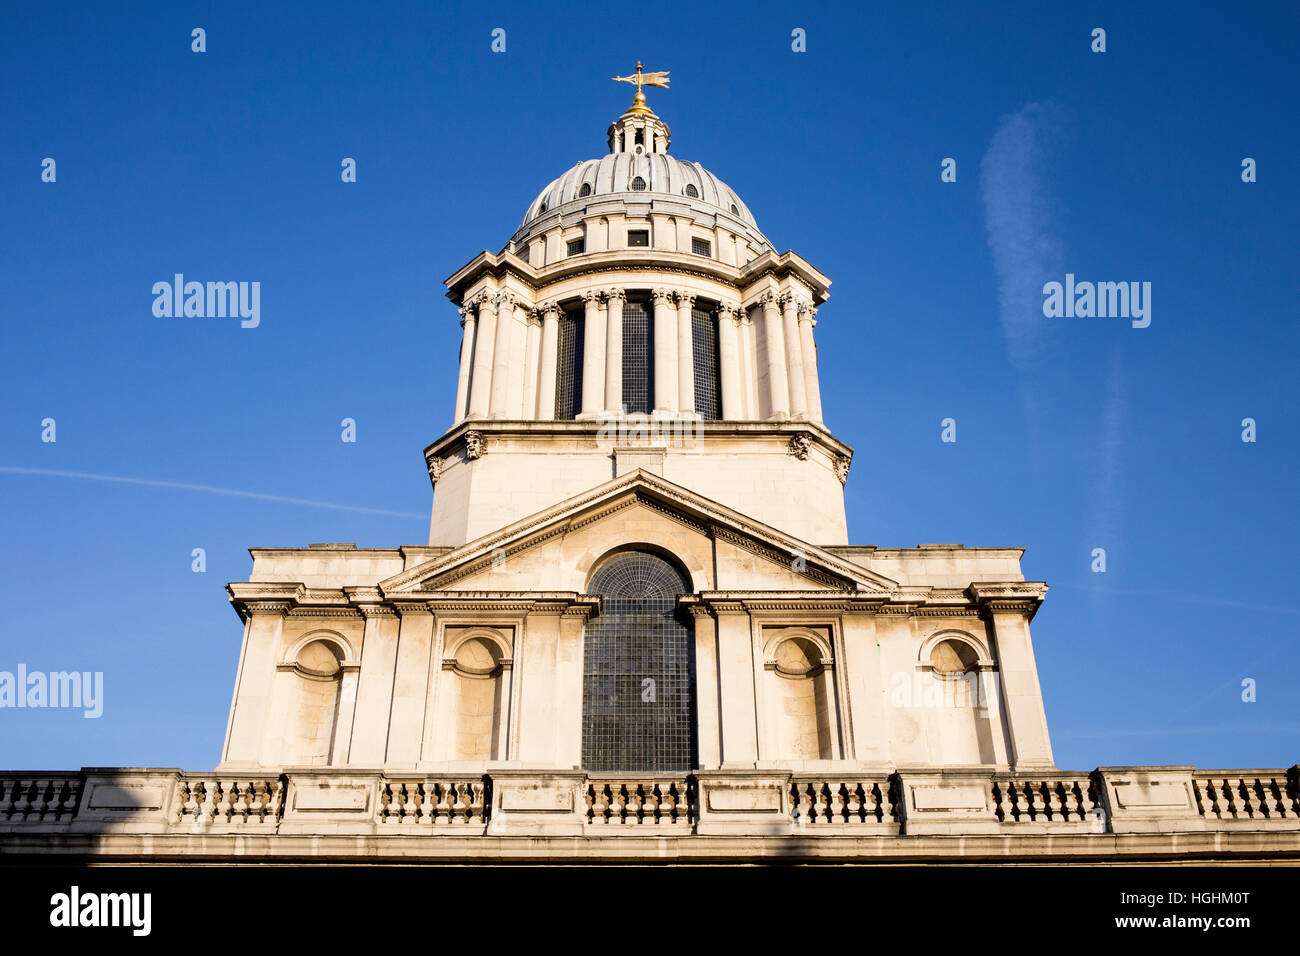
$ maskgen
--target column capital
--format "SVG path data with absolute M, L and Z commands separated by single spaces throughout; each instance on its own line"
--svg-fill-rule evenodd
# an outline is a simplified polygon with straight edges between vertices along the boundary
M 549 316 L 553 316 L 558 317 L 560 310 L 558 301 L 554 300 L 550 300 L 540 304 L 533 310 L 543 318 Z
M 774 307 L 778 305 L 778 294 L 770 290 L 762 293 L 755 300 L 758 304 L 764 307 L 772 306 Z
M 604 291 L 605 298 L 610 301 L 626 301 L 626 290 L 621 288 L 612 288 Z
M 503 290 L 498 290 L 492 297 L 493 307 L 499 312 L 504 309 L 508 309 L 514 306 L 518 300 L 516 294 Z
M 718 313 L 720 318 L 725 318 L 737 323 L 742 322 L 743 310 L 738 302 L 721 302 L 718 307 Z
M 583 302 L 587 304 L 598 303 L 603 299 L 604 295 L 600 290 L 587 290 L 582 293 Z
M 697 297 L 693 294 L 679 291 L 674 295 L 679 306 L 688 308 L 693 307 Z
M 657 304 L 661 302 L 666 304 L 670 302 L 674 295 L 673 290 L 662 288 L 657 288 L 652 291 L 652 296 Z

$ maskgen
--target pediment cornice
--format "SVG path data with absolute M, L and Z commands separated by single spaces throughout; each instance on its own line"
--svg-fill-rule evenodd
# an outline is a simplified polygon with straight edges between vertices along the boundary
M 489 567 L 494 560 L 509 556 L 638 504 L 652 509 L 670 519 L 758 554 L 808 577 L 810 582 L 841 593 L 894 593 L 899 584 L 876 573 L 844 561 L 829 552 L 742 515 L 654 474 L 636 470 L 464 545 L 381 582 L 377 587 L 387 597 L 429 589 L 444 590 L 450 583 Z

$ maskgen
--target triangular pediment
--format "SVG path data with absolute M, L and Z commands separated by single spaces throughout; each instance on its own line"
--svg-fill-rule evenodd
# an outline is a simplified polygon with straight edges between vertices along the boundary
M 579 541 L 584 533 L 593 541 L 616 541 L 599 527 L 607 521 L 664 533 L 660 526 L 672 526 L 674 537 L 664 539 L 712 545 L 738 557 L 752 579 L 765 589 L 822 590 L 884 596 L 896 590 L 899 584 L 655 475 L 638 469 L 429 560 L 379 583 L 385 597 L 434 590 L 477 590 L 501 585 L 501 579 L 491 577 L 496 569 L 543 564 L 566 567 L 573 559 L 561 555 L 563 545 Z M 557 590 L 535 573 L 533 584 L 511 584 L 511 590 Z M 588 557 L 595 545 L 575 545 Z

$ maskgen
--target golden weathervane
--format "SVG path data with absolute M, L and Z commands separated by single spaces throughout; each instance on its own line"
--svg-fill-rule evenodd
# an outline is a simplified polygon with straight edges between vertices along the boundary
M 638 61 L 636 65 L 636 72 L 629 76 L 616 76 L 611 79 L 615 81 L 629 82 L 635 85 L 637 89 L 634 99 L 632 111 L 649 111 L 645 104 L 645 98 L 642 90 L 642 86 L 651 86 L 669 88 L 669 71 L 643 72 L 642 62 Z

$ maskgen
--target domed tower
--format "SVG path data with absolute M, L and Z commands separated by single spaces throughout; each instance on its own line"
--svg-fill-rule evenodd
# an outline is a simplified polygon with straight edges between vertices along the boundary
M 447 280 L 448 296 L 459 309 L 463 333 L 452 427 L 425 452 L 435 489 L 430 545 L 457 546 L 637 468 L 653 473 L 804 540 L 835 546 L 848 543 L 842 493 L 852 452 L 823 425 L 814 334 L 817 310 L 828 297 L 829 279 L 792 251 L 778 254 L 739 195 L 705 167 L 670 155 L 670 128 L 647 106 L 639 83 L 633 105 L 607 128 L 608 154 L 576 164 L 541 190 L 503 250 L 479 254 Z

